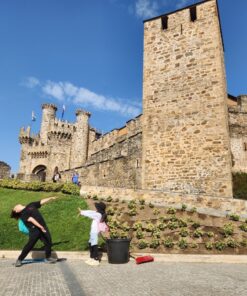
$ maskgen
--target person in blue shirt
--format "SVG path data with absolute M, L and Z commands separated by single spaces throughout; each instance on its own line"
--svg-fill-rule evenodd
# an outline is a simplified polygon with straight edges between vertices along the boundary
M 79 185 L 79 174 L 76 172 L 75 172 L 72 177 L 72 183 L 78 185 Z

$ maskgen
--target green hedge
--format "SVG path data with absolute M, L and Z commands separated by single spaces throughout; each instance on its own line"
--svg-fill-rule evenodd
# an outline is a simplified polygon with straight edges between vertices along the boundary
M 31 182 L 23 182 L 19 180 L 15 179 L 2 179 L 4 180 L 0 180 L 0 187 L 5 188 L 14 189 L 18 189 L 34 191 L 56 192 L 61 192 L 66 194 L 79 195 L 79 188 L 77 185 L 70 183 L 52 183 L 35 181 Z
M 247 173 L 234 173 L 233 176 L 233 194 L 234 198 L 242 199 L 247 200 Z

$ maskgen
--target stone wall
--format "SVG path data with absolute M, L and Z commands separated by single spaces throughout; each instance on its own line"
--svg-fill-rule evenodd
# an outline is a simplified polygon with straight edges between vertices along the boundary
M 0 179 L 9 178 L 10 176 L 11 167 L 6 163 L 2 161 L 0 161 Z
M 229 107 L 229 117 L 231 144 L 232 159 L 233 169 L 232 167 L 233 172 L 247 172 L 247 112 L 246 103 L 245 96 L 238 96 L 238 103 L 234 106 Z
M 82 185 L 103 186 L 109 187 L 130 188 L 141 188 L 141 153 L 142 149 L 141 145 L 142 141 L 142 134 L 140 131 L 134 135 L 128 136 L 126 135 L 121 137 L 113 144 L 109 147 L 98 151 L 98 152 L 93 153 L 84 166 L 78 167 L 73 170 L 68 170 L 62 173 L 62 180 L 71 181 L 72 174 L 76 170 L 79 174 L 79 179 Z
M 155 18 L 144 23 L 144 60 L 143 103 L 143 145 L 142 166 L 143 170 L 142 189 L 169 191 L 196 194 L 201 193 L 221 197 L 232 197 L 231 166 L 231 159 L 227 107 L 226 103 L 227 97 L 223 53 L 222 43 L 216 1 L 214 0 L 197 5 L 197 20 L 193 22 L 190 18 L 190 9 L 184 9 L 168 15 L 168 29 L 162 29 L 162 18 Z
M 80 193 L 82 196 L 90 194 L 91 196 L 96 195 L 100 198 L 107 198 L 109 195 L 113 198 L 117 198 L 121 200 L 129 201 L 135 199 L 144 199 L 148 203 L 150 202 L 158 206 L 181 208 L 182 204 L 186 204 L 189 209 L 195 207 L 197 208 L 197 212 L 201 213 L 205 213 L 216 216 L 224 216 L 231 213 L 236 213 L 240 214 L 243 218 L 247 218 L 247 201 L 244 200 L 234 199 L 221 198 L 213 196 L 209 196 L 200 194 L 183 194 L 150 190 L 136 190 L 125 188 L 118 188 L 95 186 L 85 186 L 85 185 L 81 187 Z

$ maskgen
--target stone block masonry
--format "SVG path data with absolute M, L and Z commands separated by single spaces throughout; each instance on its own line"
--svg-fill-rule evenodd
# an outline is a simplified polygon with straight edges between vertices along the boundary
M 144 51 L 143 114 L 142 189 L 165 190 L 196 194 L 200 193 L 222 197 L 232 197 L 230 139 L 228 130 L 227 97 L 222 43 L 216 1 L 209 1 L 196 6 L 197 14 L 197 20 L 191 21 L 190 8 L 166 15 L 167 23 L 167 28 L 162 29 L 162 17 L 147 21 L 144 25 Z
M 11 170 L 10 166 L 6 163 L 2 161 L 0 161 L 0 179 L 5 179 L 10 177 L 10 170 Z

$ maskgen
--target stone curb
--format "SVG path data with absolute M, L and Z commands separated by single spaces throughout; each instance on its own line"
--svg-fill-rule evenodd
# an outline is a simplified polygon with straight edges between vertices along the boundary
M 243 264 L 247 264 L 247 255 L 207 255 L 173 254 L 160 254 L 154 253 L 156 254 L 148 253 L 133 253 L 132 256 L 135 257 L 146 255 L 151 255 L 154 257 L 154 261 L 157 262 L 191 263 L 228 263 Z M 79 252 L 64 251 L 52 252 L 52 257 L 59 258 L 63 258 L 75 260 L 87 260 L 89 257 L 87 252 L 83 251 Z M 13 250 L 0 250 L 0 259 L 16 259 L 19 255 L 21 251 Z M 33 251 L 28 255 L 26 259 L 40 259 L 44 258 L 44 251 Z M 102 258 L 103 262 L 108 259 L 105 253 Z M 132 257 L 131 260 L 135 260 Z

